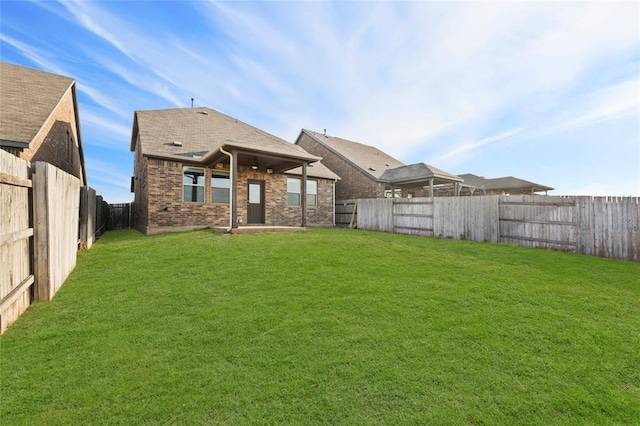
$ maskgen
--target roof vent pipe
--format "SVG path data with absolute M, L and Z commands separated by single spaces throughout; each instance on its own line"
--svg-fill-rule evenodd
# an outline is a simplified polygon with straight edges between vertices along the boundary
M 195 107 L 194 106 L 194 99 L 193 97 L 189 98 L 191 99 L 191 108 Z
M 324 129 L 324 136 L 327 136 L 326 129 Z

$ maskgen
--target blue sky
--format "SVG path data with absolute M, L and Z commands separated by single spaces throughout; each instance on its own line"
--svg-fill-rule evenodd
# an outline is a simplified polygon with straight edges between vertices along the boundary
M 515 176 L 557 188 L 551 194 L 596 195 L 640 195 L 640 2 L 356 2 L 60 1 L 1 1 L 0 6 L 0 50 L 1 60 L 72 77 L 77 79 L 81 125 L 89 184 L 110 203 L 130 201 L 129 183 L 134 159 L 129 150 L 133 111 L 190 106 L 192 96 L 196 106 L 209 106 L 294 143 L 301 127 L 376 146 L 406 163 L 424 162 L 453 173 L 473 173 L 487 177 Z

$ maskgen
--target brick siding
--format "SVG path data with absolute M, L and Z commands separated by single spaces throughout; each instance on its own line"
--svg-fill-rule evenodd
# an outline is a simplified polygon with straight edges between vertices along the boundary
M 82 166 L 80 156 L 72 90 L 70 87 L 57 107 L 30 144 L 30 148 L 23 149 L 19 157 L 28 161 L 41 161 L 49 163 L 81 180 L 81 185 L 87 185 L 82 180 Z
M 145 157 L 139 151 L 141 145 L 137 142 L 134 165 L 135 174 L 134 185 L 135 190 L 134 207 L 136 228 L 145 234 L 176 230 L 182 230 L 209 227 L 228 227 L 230 223 L 229 204 L 211 204 L 211 174 L 214 169 L 205 168 L 204 202 L 183 202 L 183 166 L 202 167 L 198 165 Z M 247 224 L 248 180 L 258 180 L 265 182 L 265 224 L 271 226 L 300 226 L 302 220 L 301 207 L 287 207 L 286 187 L 288 174 L 269 174 L 246 167 L 239 167 L 238 172 L 237 198 L 238 204 L 237 216 L 239 225 Z M 333 180 L 318 179 L 318 206 L 307 208 L 307 226 L 333 226 Z M 228 165 L 224 170 L 228 171 Z
M 343 200 L 359 198 L 383 198 L 385 194 L 385 184 L 378 182 L 370 175 L 356 167 L 303 132 L 296 143 L 310 153 L 314 155 L 322 157 L 322 163 L 342 179 L 336 182 L 336 200 Z

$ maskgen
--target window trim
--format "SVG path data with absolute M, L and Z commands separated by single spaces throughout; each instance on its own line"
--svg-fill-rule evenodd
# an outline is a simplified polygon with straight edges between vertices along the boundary
M 220 170 L 212 169 L 210 176 L 210 203 L 214 204 L 229 205 L 231 196 L 231 181 L 230 172 L 225 170 Z M 228 193 L 227 200 L 226 202 L 218 202 L 214 201 L 213 190 L 214 188 L 221 189 L 226 189 Z M 218 186 L 214 186 L 214 180 L 216 175 L 222 175 L 226 176 L 228 183 L 227 187 Z
M 301 187 L 302 183 L 300 178 L 291 177 L 287 177 L 286 198 L 287 207 L 301 207 Z M 289 189 L 289 180 L 294 181 L 294 180 L 298 182 L 298 188 L 299 186 L 298 192 L 290 192 Z M 289 195 L 292 194 L 298 195 L 298 203 L 296 204 L 292 204 L 290 203 L 290 199 Z
M 201 204 L 205 202 L 206 194 L 206 179 L 207 175 L 206 172 L 206 168 L 197 167 L 184 165 L 182 169 L 182 202 L 187 203 L 199 203 Z M 196 183 L 194 184 L 185 183 L 184 181 L 186 169 L 201 170 L 202 172 L 202 177 L 203 181 L 201 185 Z M 195 201 L 191 200 L 185 200 L 185 188 L 187 186 L 192 188 L 199 187 L 203 188 L 202 193 L 202 201 L 196 200 Z
M 314 208 L 318 206 L 318 188 L 319 184 L 318 180 L 314 179 L 307 179 L 307 186 L 306 190 L 307 202 L 307 208 Z M 310 192 L 309 189 L 309 183 L 312 183 L 311 182 L 315 183 L 315 193 Z M 313 199 L 315 203 L 309 203 L 310 199 L 309 195 L 314 195 Z

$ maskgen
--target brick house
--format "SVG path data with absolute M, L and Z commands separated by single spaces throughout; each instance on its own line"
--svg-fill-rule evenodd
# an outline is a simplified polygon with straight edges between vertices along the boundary
M 86 173 L 81 138 L 75 80 L 70 78 L 0 61 L 0 148 L 22 159 L 33 162 L 40 161 L 49 163 L 79 179 L 81 187 L 86 185 Z
M 452 187 L 458 190 L 458 185 L 463 179 L 457 176 L 423 163 L 407 165 L 374 147 L 321 133 L 303 129 L 300 133 L 295 143 L 309 152 L 321 158 L 324 165 L 341 177 L 340 181 L 336 182 L 336 200 L 343 200 L 361 198 L 405 197 L 415 197 L 434 196 L 440 188 Z
M 332 226 L 334 222 L 334 198 L 335 182 L 340 178 L 319 162 L 320 158 L 309 153 L 300 147 L 210 108 L 197 107 L 134 112 L 130 150 L 134 153 L 134 175 L 132 179 L 132 190 L 134 194 L 133 212 L 137 229 L 146 234 L 198 229 L 207 227 L 228 229 L 232 232 L 239 232 L 241 227 L 255 225 L 278 227 Z

